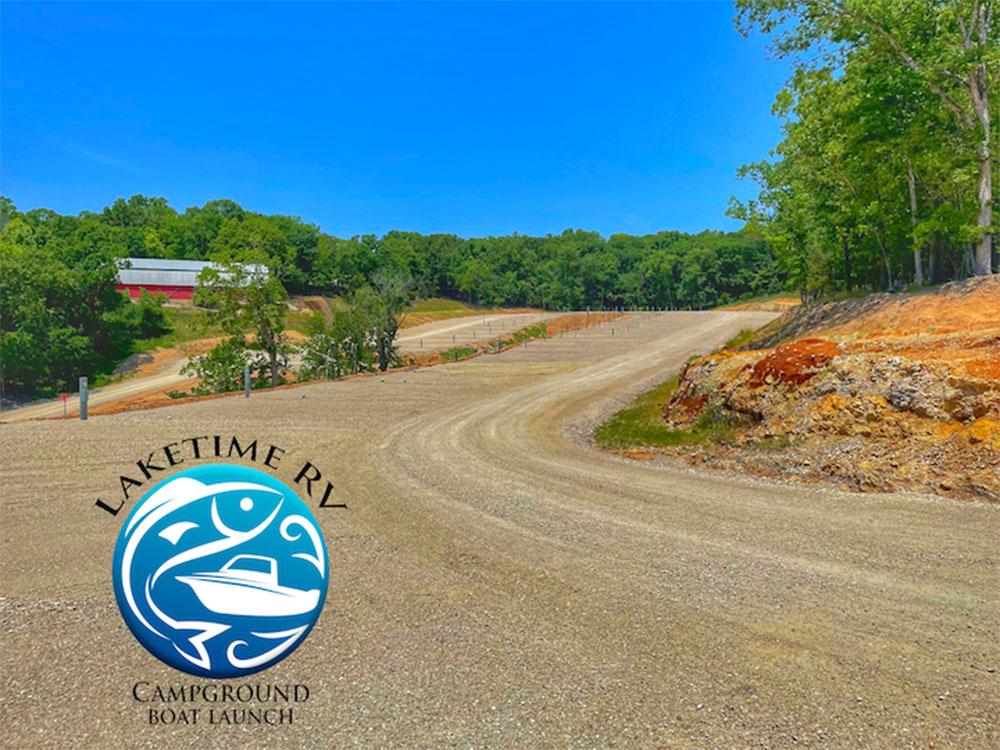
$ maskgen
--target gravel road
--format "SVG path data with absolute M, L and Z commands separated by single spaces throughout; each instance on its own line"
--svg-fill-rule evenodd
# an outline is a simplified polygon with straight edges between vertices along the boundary
M 421 351 L 438 351 L 479 342 L 484 342 L 508 335 L 517 330 L 547 320 L 559 317 L 560 313 L 512 313 L 508 314 L 475 315 L 436 321 L 400 330 L 397 343 L 402 353 L 417 353 Z
M 440 351 L 460 346 L 489 341 L 540 321 L 558 317 L 561 313 L 512 313 L 506 314 L 477 315 L 431 322 L 402 330 L 397 338 L 398 349 L 404 354 Z M 151 375 L 130 378 L 125 381 L 90 390 L 88 403 L 91 407 L 115 402 L 122 399 L 185 382 L 189 377 L 180 373 L 188 359 L 171 361 L 161 370 Z M 60 417 L 65 413 L 79 413 L 79 395 L 71 394 L 65 406 L 60 398 L 35 402 L 0 412 L 0 420 L 7 422 Z M 298 364 L 298 356 L 292 360 Z
M 234 398 L 69 422 L 28 422 L 0 426 L 2 701 L 3 747 L 293 747 L 984 748 L 1000 746 L 998 550 L 1000 507 L 916 495 L 864 495 L 701 472 L 667 461 L 630 461 L 596 451 L 586 443 L 587 428 L 642 387 L 663 380 L 687 358 L 772 317 L 768 312 L 649 314 L 452 365 Z M 112 548 L 122 520 L 93 508 L 95 497 L 116 498 L 118 475 L 151 449 L 182 437 L 220 433 L 282 445 L 289 471 L 307 458 L 330 475 L 347 510 L 317 510 L 331 553 L 331 588 L 325 613 L 309 639 L 286 660 L 250 681 L 307 684 L 311 693 L 290 727 L 148 726 L 145 708 L 131 698 L 136 680 L 174 686 L 193 681 L 160 665 L 131 638 L 115 607 L 110 574 Z

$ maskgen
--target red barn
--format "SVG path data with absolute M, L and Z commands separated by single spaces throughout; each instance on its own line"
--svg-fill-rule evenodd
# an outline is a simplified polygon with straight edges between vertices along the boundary
M 131 298 L 138 298 L 143 291 L 164 294 L 170 299 L 190 299 L 198 285 L 198 278 L 203 269 L 216 265 L 208 261 L 174 260 L 147 258 L 127 258 L 123 263 L 118 273 L 117 289 L 128 293 Z M 248 264 L 242 267 L 249 275 L 266 274 L 267 270 L 265 266 Z
M 171 299 L 190 299 L 197 286 L 199 273 L 213 264 L 205 261 L 174 260 L 147 258 L 128 258 L 126 267 L 119 268 L 117 289 L 125 291 L 133 298 L 139 297 L 143 291 L 164 294 Z

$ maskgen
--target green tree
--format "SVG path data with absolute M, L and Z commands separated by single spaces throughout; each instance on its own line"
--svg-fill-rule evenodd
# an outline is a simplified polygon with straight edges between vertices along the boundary
M 881 100 L 897 115 L 897 122 L 937 107 L 949 118 L 943 125 L 954 128 L 958 136 L 950 141 L 973 167 L 975 176 L 968 188 L 968 199 L 951 204 L 955 208 L 966 202 L 970 209 L 959 236 L 953 239 L 973 242 L 972 270 L 979 275 L 992 273 L 993 197 L 992 182 L 997 149 L 996 137 L 997 101 L 991 95 L 1000 61 L 1000 24 L 989 0 L 737 0 L 737 23 L 744 34 L 756 30 L 775 34 L 774 47 L 779 55 L 809 54 L 798 61 L 796 75 L 805 80 L 814 69 L 841 70 L 843 86 L 855 85 L 871 98 L 890 77 L 912 81 L 912 85 L 894 86 L 899 101 Z M 885 226 L 880 229 L 870 213 L 866 226 L 877 242 L 885 243 Z M 885 133 L 883 123 L 867 123 L 868 130 L 878 138 Z M 912 159 L 904 142 L 915 143 L 915 139 L 900 138 L 895 146 Z M 889 246 L 879 246 L 882 264 L 889 264 Z M 860 70 L 879 74 L 865 82 Z M 873 157 L 865 162 L 873 170 L 880 165 Z M 792 85 L 798 95 L 808 94 L 802 87 Z M 903 207 L 915 214 L 912 200 Z
M 232 346 L 240 345 L 247 349 L 260 351 L 267 357 L 271 387 L 281 384 L 283 371 L 287 370 L 289 349 L 284 332 L 288 294 L 279 279 L 264 266 L 232 263 L 209 266 L 199 275 L 199 285 L 194 297 L 195 303 L 209 308 L 210 317 L 234 340 Z M 252 334 L 253 340 L 247 341 L 246 333 Z
M 402 271 L 382 270 L 373 275 L 370 287 L 363 288 L 356 294 L 354 303 L 369 322 L 379 369 L 385 371 L 399 360 L 395 343 L 400 321 L 411 300 L 411 280 Z

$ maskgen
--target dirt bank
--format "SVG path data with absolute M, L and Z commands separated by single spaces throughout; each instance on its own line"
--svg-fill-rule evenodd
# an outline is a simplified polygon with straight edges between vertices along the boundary
M 829 479 L 861 491 L 921 490 L 961 497 L 1000 501 L 1000 278 L 991 277 L 950 284 L 933 291 L 912 295 L 880 295 L 828 305 L 796 309 L 769 326 L 747 351 L 722 351 L 686 364 L 675 392 L 663 408 L 664 424 L 679 431 L 712 422 L 732 427 L 732 439 L 664 449 L 697 463 L 816 482 Z

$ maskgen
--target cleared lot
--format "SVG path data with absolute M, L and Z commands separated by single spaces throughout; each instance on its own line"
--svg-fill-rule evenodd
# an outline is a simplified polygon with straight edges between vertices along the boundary
M 402 330 L 397 340 L 401 353 L 412 353 L 442 351 L 454 347 L 488 341 L 541 321 L 558 317 L 561 313 L 512 313 L 468 316 L 427 323 Z M 131 378 L 124 382 L 93 389 L 89 397 L 89 405 L 93 407 L 185 382 L 190 377 L 179 373 L 188 360 L 182 359 L 170 363 L 161 371 L 153 375 Z M 59 418 L 65 411 L 70 414 L 79 413 L 79 398 L 74 394 L 69 397 L 65 407 L 60 398 L 31 404 L 0 413 L 0 420 L 11 422 L 32 419 Z
M 998 508 L 911 495 L 855 495 L 695 472 L 666 462 L 633 462 L 596 452 L 581 440 L 589 425 L 637 390 L 665 377 L 688 357 L 772 316 L 767 313 L 675 313 L 644 316 L 453 365 L 264 394 L 72 422 L 21 423 L 0 427 L 2 481 L 3 719 L 9 746 L 266 746 L 769 747 L 990 747 L 998 744 Z M 321 514 L 332 558 L 331 592 L 321 623 L 300 649 L 258 681 L 307 683 L 313 695 L 294 725 L 282 728 L 149 728 L 130 694 L 134 681 L 188 682 L 147 655 L 127 631 L 114 605 L 109 566 L 120 521 L 92 508 L 95 497 L 114 495 L 118 474 L 149 450 L 182 437 L 216 433 L 253 437 L 288 448 L 287 466 L 308 458 L 330 473 L 348 510 Z
M 507 335 L 521 328 L 558 317 L 561 313 L 516 313 L 496 315 L 477 315 L 429 323 L 404 329 L 400 333 L 397 340 L 401 353 L 415 353 L 421 351 L 439 351 L 472 343 L 486 341 Z

